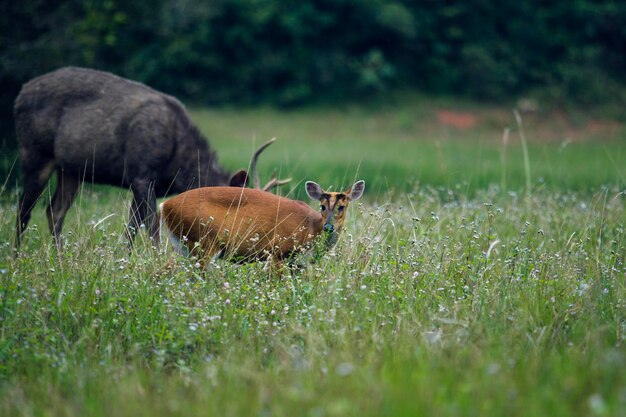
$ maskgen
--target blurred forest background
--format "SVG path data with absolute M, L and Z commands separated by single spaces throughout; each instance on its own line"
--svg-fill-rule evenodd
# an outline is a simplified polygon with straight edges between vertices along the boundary
M 75 65 L 107 70 L 141 82 L 195 104 L 270 104 L 282 107 L 357 100 L 395 90 L 409 89 L 435 95 L 448 95 L 499 102 L 539 91 L 553 102 L 573 102 L 587 107 L 606 102 L 626 106 L 626 3 L 622 0 L 505 0 L 498 2 L 483 0 L 446 1 L 440 0 L 308 0 L 292 1 L 270 0 L 149 0 L 133 1 L 111 0 L 30 0 L 0 2 L 0 133 L 6 147 L 13 144 L 12 104 L 22 84 L 30 78 L 62 66 Z

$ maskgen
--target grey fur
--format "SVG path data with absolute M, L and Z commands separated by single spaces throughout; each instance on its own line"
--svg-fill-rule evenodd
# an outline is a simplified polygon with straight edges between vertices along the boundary
M 57 187 L 47 211 L 50 230 L 58 246 L 64 217 L 83 181 L 112 185 L 131 189 L 133 193 L 128 230 L 128 236 L 131 243 L 138 227 L 144 222 L 152 238 L 156 238 L 158 231 L 156 219 L 156 198 L 202 186 L 223 185 L 245 186 L 248 180 L 245 171 L 240 171 L 231 177 L 218 163 L 216 155 L 209 147 L 208 143 L 191 121 L 183 105 L 175 98 L 152 89 L 140 83 L 128 80 L 109 73 L 89 69 L 66 67 L 35 78 L 26 83 L 16 99 L 14 111 L 18 146 L 24 188 L 19 204 L 16 231 L 16 249 L 28 222 L 32 209 L 53 172 L 57 173 Z

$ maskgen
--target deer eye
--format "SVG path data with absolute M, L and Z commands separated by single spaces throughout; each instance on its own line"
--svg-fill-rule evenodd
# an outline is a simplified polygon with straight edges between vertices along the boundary
M 341 213 L 344 211 L 345 207 L 346 206 L 339 206 L 338 208 L 338 212 Z
M 320 205 L 320 211 L 322 211 L 322 212 L 326 210 L 326 207 L 324 205 Z

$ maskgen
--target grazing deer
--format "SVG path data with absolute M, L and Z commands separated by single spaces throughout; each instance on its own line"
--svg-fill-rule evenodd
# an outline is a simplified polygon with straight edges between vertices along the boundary
M 203 186 L 226 185 L 245 187 L 248 181 L 246 170 L 241 170 L 231 175 L 218 164 L 216 153 L 210 149 L 207 141 L 191 121 L 183 105 L 175 98 L 152 89 L 142 84 L 104 72 L 81 68 L 67 67 L 35 78 L 25 84 L 15 102 L 14 112 L 23 184 L 18 210 L 15 248 L 19 251 L 20 241 L 29 221 L 32 210 L 53 172 L 57 175 L 56 191 L 47 209 L 47 220 L 55 242 L 59 246 L 64 217 L 83 181 L 106 184 L 132 189 L 133 196 L 127 232 L 130 245 L 140 225 L 145 224 L 151 237 L 157 242 L 156 198 Z M 258 155 L 269 143 L 255 152 L 254 165 Z M 283 182 L 274 180 L 273 186 Z
M 366 184 L 361 179 L 344 192 L 327 192 L 314 182 L 306 182 L 306 191 L 309 197 L 320 202 L 320 213 L 314 210 L 303 202 L 284 198 L 261 190 L 230 187 L 206 187 L 187 191 L 162 203 L 160 209 L 161 233 L 167 235 L 177 251 L 182 254 L 186 250 L 202 259 L 221 257 L 240 262 L 271 259 L 276 269 L 293 255 L 310 248 L 313 240 L 318 236 L 323 235 L 326 250 L 335 244 L 342 230 L 349 203 L 361 198 Z

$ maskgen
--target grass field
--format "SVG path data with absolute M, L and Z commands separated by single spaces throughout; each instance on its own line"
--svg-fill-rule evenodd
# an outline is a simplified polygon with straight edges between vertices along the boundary
M 523 132 L 529 149 L 526 158 L 518 124 L 510 111 L 471 107 L 455 108 L 450 120 L 449 102 L 429 104 L 413 101 L 409 105 L 359 106 L 335 110 L 196 110 L 193 114 L 228 168 L 244 167 L 255 145 L 275 136 L 280 140 L 261 157 L 264 176 L 277 166 L 282 176 L 294 176 L 294 187 L 283 192 L 303 199 L 302 182 L 311 178 L 326 187 L 344 187 L 357 177 L 367 180 L 365 199 L 350 208 L 347 231 L 334 251 L 302 271 L 269 280 L 261 264 L 237 265 L 219 261 L 200 272 L 192 260 L 174 258 L 169 252 L 151 248 L 141 233 L 136 252 L 129 254 L 121 237 L 129 200 L 127 192 L 86 184 L 67 217 L 63 249 L 52 249 L 42 204 L 35 210 L 20 258 L 11 257 L 17 196 L 12 188 L 3 189 L 0 201 L 0 416 L 19 416 L 619 416 L 626 415 L 626 195 L 626 136 L 620 124 L 582 119 L 566 123 L 551 114 L 523 115 Z M 506 144 L 502 139 L 505 127 L 511 129 Z

